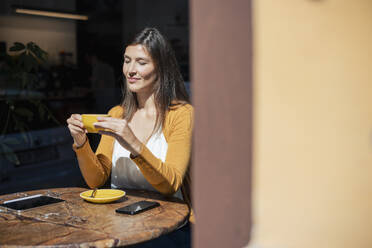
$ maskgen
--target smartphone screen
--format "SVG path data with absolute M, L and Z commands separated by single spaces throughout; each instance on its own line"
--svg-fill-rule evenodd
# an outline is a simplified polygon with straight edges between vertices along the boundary
M 132 215 L 137 214 L 146 210 L 148 210 L 158 206 L 160 206 L 161 205 L 157 202 L 149 201 L 140 201 L 121 208 L 114 210 L 118 213 L 121 213 L 128 214 Z
M 14 210 L 24 210 L 28 209 L 42 206 L 60 202 L 63 202 L 64 200 L 51 197 L 42 195 L 33 195 L 35 196 L 31 196 L 7 201 L 0 205 Z

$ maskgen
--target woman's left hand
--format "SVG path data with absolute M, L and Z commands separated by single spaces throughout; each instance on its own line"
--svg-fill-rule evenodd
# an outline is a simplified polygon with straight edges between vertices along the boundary
M 97 117 L 98 122 L 94 123 L 95 128 L 100 128 L 105 129 L 99 131 L 100 134 L 107 135 L 114 137 L 122 146 L 132 153 L 133 156 L 137 156 L 141 152 L 141 148 L 142 144 L 137 138 L 129 126 L 127 120 L 123 119 L 108 117 Z

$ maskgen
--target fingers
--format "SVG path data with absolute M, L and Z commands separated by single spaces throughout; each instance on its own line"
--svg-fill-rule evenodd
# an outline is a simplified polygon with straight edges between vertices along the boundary
M 126 123 L 126 120 L 117 118 L 110 117 L 106 117 L 98 116 L 97 119 L 99 122 L 104 121 L 117 122 L 121 122 L 125 121 Z
M 116 125 L 112 123 L 104 122 L 95 122 L 97 123 L 93 123 L 93 125 L 95 128 L 99 128 L 108 129 L 114 131 L 116 130 Z
M 84 123 L 83 125 L 81 115 L 77 114 L 72 114 L 70 118 L 67 119 L 67 123 L 70 125 L 72 125 L 82 128 L 84 128 Z
M 79 114 L 72 114 L 71 117 L 72 118 L 82 121 L 82 116 Z
M 111 119 L 102 120 L 93 124 L 95 128 L 99 128 L 111 130 L 112 131 L 118 133 L 122 132 L 127 126 L 127 121 L 122 119 L 118 119 L 109 117 L 105 117 L 105 118 L 109 118 Z
M 86 132 L 80 128 L 73 125 L 68 125 L 68 127 L 70 131 L 72 137 L 74 141 L 74 144 L 78 147 L 82 146 L 86 141 L 87 139 Z
M 88 132 L 84 129 L 71 124 L 68 124 L 68 127 L 72 135 L 82 134 Z
M 82 119 L 82 118 L 80 114 L 73 114 L 70 116 L 71 117 L 67 119 L 67 121 L 71 121 L 75 120 L 76 121 L 80 121 L 81 123 Z
M 87 131 L 84 127 L 84 125 L 81 120 L 82 120 L 81 115 L 77 114 L 72 114 L 70 118 L 67 119 L 68 127 L 72 136 L 74 139 L 79 136 L 86 135 L 84 134 L 88 132 Z

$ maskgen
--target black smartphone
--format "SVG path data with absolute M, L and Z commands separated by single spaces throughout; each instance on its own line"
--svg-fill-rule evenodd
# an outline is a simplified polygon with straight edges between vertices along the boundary
M 0 205 L 14 210 L 24 210 L 28 209 L 42 206 L 60 202 L 63 202 L 64 200 L 51 197 L 42 195 L 33 195 L 35 196 L 30 196 L 7 201 Z
M 118 213 L 121 213 L 133 215 L 137 214 L 146 210 L 148 210 L 156 207 L 161 205 L 157 202 L 149 201 L 140 201 L 121 208 L 114 210 Z

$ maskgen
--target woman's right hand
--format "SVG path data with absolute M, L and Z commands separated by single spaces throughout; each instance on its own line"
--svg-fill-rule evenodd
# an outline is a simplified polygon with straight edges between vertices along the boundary
M 67 119 L 68 127 L 70 131 L 72 137 L 74 141 L 74 143 L 77 147 L 81 147 L 86 142 L 87 138 L 86 133 L 88 132 L 87 131 L 84 127 L 84 125 L 82 121 L 82 118 L 80 114 L 72 114 L 70 118 Z

